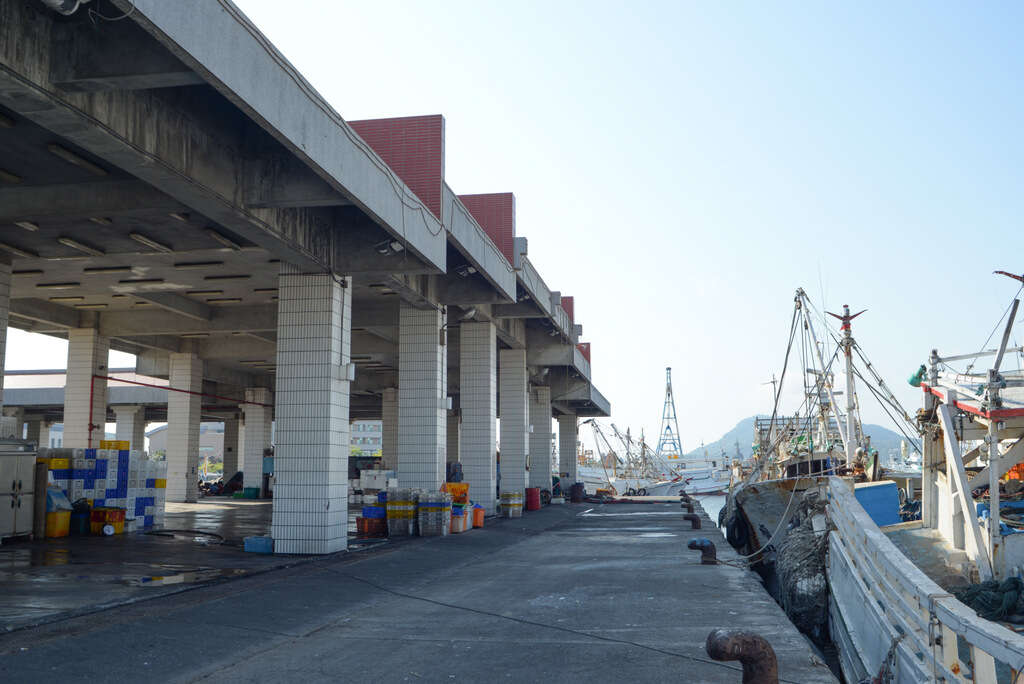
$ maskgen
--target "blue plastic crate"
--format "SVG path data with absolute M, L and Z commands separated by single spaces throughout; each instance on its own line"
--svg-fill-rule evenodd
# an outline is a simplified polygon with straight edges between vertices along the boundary
M 273 541 L 271 537 L 262 536 L 244 537 L 244 551 L 249 552 L 267 554 L 273 553 Z
M 156 484 L 156 479 L 154 478 L 149 478 L 145 480 L 145 487 L 148 488 L 155 488 Z
M 382 519 L 386 518 L 386 508 L 382 506 L 364 506 L 362 509 L 362 517 L 365 518 Z

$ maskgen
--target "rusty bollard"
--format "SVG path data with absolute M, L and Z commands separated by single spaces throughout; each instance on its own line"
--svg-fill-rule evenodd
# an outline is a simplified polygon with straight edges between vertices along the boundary
M 778 684 L 778 673 L 777 660 L 773 649 L 763 637 L 750 632 L 716 629 L 709 634 L 706 643 L 706 652 L 713 660 L 724 661 L 739 660 L 743 669 L 742 684 Z
M 691 512 L 684 515 L 683 519 L 691 522 L 692 527 L 690 527 L 694 530 L 701 529 L 701 523 L 700 516 L 696 514 Z
M 681 504 L 681 508 L 686 509 L 688 513 L 694 513 L 694 504 L 692 500 L 683 500 Z
M 713 542 L 706 538 L 699 538 L 689 541 L 687 547 L 688 549 L 701 551 L 701 564 L 714 565 L 718 563 L 717 559 L 716 548 Z

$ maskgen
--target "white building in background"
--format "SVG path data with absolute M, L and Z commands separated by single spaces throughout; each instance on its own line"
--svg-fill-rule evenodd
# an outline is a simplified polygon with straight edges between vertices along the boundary
M 382 449 L 382 426 L 383 422 L 380 420 L 360 420 L 351 423 L 351 428 L 350 445 L 352 449 L 357 449 L 363 452 L 368 456 Z

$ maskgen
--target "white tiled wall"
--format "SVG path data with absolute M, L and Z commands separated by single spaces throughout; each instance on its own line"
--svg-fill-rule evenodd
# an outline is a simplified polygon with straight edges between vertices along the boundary
M 558 419 L 559 433 L 559 471 L 562 476 L 562 489 L 568 495 L 568 487 L 577 481 L 577 415 L 560 415 Z
M 381 439 L 382 461 L 385 469 L 396 469 L 398 462 L 398 390 L 394 388 L 385 388 L 382 394 L 382 434 Z
M 505 349 L 500 351 L 499 384 L 501 427 L 500 441 L 501 449 L 501 468 L 500 491 L 523 494 L 526 486 L 526 470 L 528 447 L 528 403 L 527 392 L 528 380 L 525 349 Z
M 145 437 L 145 408 L 141 406 L 113 406 L 116 419 L 116 440 L 129 441 L 131 449 L 141 451 L 145 449 L 144 441 Z
M 239 469 L 239 449 L 240 445 L 239 434 L 239 418 L 238 415 L 224 418 L 223 449 L 223 477 L 225 482 L 235 474 Z
M 92 423 L 101 427 L 93 431 L 91 447 L 97 448 L 105 433 L 103 426 L 106 420 L 107 399 L 107 381 L 103 379 L 93 379 L 94 375 L 106 376 L 109 347 L 109 339 L 98 335 L 96 329 L 85 328 L 68 330 L 68 357 L 65 393 L 63 446 L 70 448 L 89 448 L 89 429 L 90 413 L 93 418 Z M 92 411 L 90 412 L 90 396 L 92 396 Z
M 446 440 L 447 349 L 440 344 L 440 331 L 445 321 L 444 313 L 434 309 L 417 309 L 403 302 L 400 309 L 399 324 L 398 450 L 398 464 L 397 473 L 400 486 L 421 488 L 436 492 L 444 480 Z
M 351 355 L 351 278 L 337 279 L 329 274 L 304 274 L 283 263 L 279 283 L 278 344 L 275 402 L 275 489 L 273 503 L 272 533 L 275 553 L 321 554 L 344 550 L 347 545 L 347 519 L 349 436 L 349 384 L 344 371 Z
M 3 407 L 3 384 L 6 342 L 9 313 L 10 293 L 12 273 L 12 268 L 5 258 L 0 257 L 0 407 Z
M 496 394 L 497 390 L 496 369 L 497 355 L 495 326 L 490 322 L 463 322 L 460 327 L 460 402 L 462 417 L 462 425 L 460 445 L 460 460 L 463 465 L 464 480 L 469 483 L 469 497 L 485 508 L 487 515 L 493 515 L 496 510 Z
M 195 502 L 198 497 L 197 483 L 199 454 L 201 397 L 196 394 L 169 391 L 167 401 L 168 418 L 167 435 L 167 469 L 166 500 L 174 502 Z M 191 353 L 170 353 L 169 387 L 190 392 L 202 392 L 203 361 Z
M 539 487 L 543 489 L 551 489 L 551 472 L 552 468 L 551 449 L 552 425 L 550 399 L 551 395 L 550 388 L 545 386 L 535 386 L 530 390 L 529 397 L 530 423 L 534 429 L 529 438 L 529 482 L 531 487 Z
M 450 463 L 459 461 L 460 441 L 460 414 L 456 411 L 450 411 L 447 417 L 447 435 L 446 460 Z
M 271 422 L 271 409 L 269 405 L 273 398 L 268 388 L 246 388 L 245 399 L 247 403 L 242 406 L 246 428 L 241 449 L 241 469 L 243 473 L 243 488 L 262 488 L 263 462 L 263 451 L 270 446 L 268 432 Z

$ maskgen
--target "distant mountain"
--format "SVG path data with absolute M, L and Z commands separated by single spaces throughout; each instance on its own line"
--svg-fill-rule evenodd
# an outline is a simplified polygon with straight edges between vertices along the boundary
M 704 444 L 704 448 L 710 456 L 718 456 L 724 451 L 731 458 L 735 456 L 738 441 L 740 453 L 747 458 L 751 453 L 751 447 L 753 439 L 753 429 L 755 417 L 751 416 L 742 420 L 733 428 L 716 441 Z M 900 433 L 879 425 L 865 424 L 864 431 L 871 439 L 872 446 L 878 450 L 880 454 L 885 455 L 895 452 L 899 453 L 901 441 L 905 439 Z M 699 456 L 703 449 L 699 446 L 688 452 L 687 456 Z

